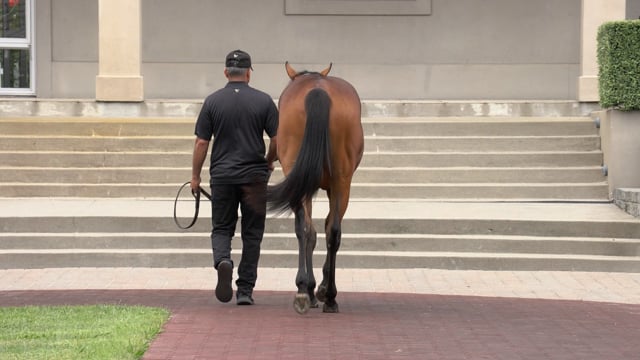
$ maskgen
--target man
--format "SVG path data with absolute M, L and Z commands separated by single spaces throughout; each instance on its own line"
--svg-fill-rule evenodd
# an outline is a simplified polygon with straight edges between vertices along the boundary
M 276 158 L 276 135 L 278 123 L 278 111 L 270 96 L 249 86 L 252 68 L 250 55 L 243 51 L 237 49 L 226 56 L 224 73 L 228 81 L 227 85 L 206 98 L 196 123 L 191 185 L 192 191 L 198 191 L 201 180 L 200 175 L 210 142 L 214 137 L 210 159 L 210 182 L 212 193 L 212 231 L 211 236 L 214 264 L 218 277 L 215 293 L 220 302 L 229 302 L 233 296 L 232 279 L 234 265 L 231 256 L 231 240 L 234 235 L 238 216 L 238 206 L 242 215 L 241 230 L 243 249 L 238 271 L 236 300 L 238 305 L 252 305 L 254 301 L 252 295 L 257 277 L 257 269 L 266 216 L 266 191 L 269 174 L 273 169 Z M 270 138 L 269 148 L 265 158 L 264 131 Z

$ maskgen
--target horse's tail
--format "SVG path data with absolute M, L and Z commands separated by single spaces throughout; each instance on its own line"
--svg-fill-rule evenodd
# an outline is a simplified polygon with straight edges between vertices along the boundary
M 314 88 L 305 96 L 306 126 L 300 149 L 293 167 L 287 176 L 281 183 L 269 187 L 267 193 L 267 206 L 269 210 L 282 213 L 290 209 L 296 211 L 302 206 L 302 202 L 313 197 L 319 188 L 324 168 L 331 170 L 330 156 L 329 118 L 330 114 L 331 100 L 326 91 L 320 88 Z

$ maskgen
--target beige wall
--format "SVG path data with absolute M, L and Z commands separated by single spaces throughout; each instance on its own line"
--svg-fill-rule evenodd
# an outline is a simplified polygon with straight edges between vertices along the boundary
M 187 99 L 201 98 L 224 83 L 221 62 L 228 51 L 239 47 L 251 53 L 255 63 L 252 84 L 276 97 L 287 82 L 283 64 L 286 59 L 299 69 L 319 70 L 333 61 L 332 74 L 345 77 L 357 87 L 364 99 L 428 99 L 445 100 L 468 99 L 576 99 L 580 64 L 580 38 L 581 0 L 484 0 L 431 0 L 429 16 L 380 16 L 284 15 L 284 0 L 241 1 L 223 0 L 142 0 L 142 71 L 146 99 L 168 98 Z M 38 96 L 57 98 L 95 98 L 95 77 L 98 73 L 98 0 L 38 0 L 36 11 L 41 19 L 50 14 L 50 33 L 38 28 L 37 48 L 49 48 L 49 56 L 38 56 Z

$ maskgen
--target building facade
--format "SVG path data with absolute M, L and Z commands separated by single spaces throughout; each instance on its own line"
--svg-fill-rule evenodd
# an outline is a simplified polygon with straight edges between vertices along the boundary
M 223 59 L 229 51 L 238 48 L 248 51 L 254 57 L 252 84 L 277 98 L 288 81 L 283 64 L 287 60 L 297 69 L 319 70 L 333 62 L 332 74 L 346 78 L 355 85 L 363 99 L 440 100 L 566 100 L 597 101 L 597 66 L 595 56 L 595 34 L 602 21 L 640 18 L 640 0 L 419 0 L 407 1 L 385 0 L 12 0 L 2 0 L 2 18 L 0 45 L 0 97 L 23 96 L 47 99 L 95 99 L 103 101 L 141 101 L 147 99 L 200 99 L 224 84 Z

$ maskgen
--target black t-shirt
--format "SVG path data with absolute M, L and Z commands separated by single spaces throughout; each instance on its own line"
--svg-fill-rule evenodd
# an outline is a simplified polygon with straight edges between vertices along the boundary
M 211 153 L 210 175 L 212 184 L 237 184 L 261 181 L 266 181 L 268 177 L 268 166 L 265 157 L 265 144 L 263 136 L 264 132 L 270 137 L 274 137 L 277 133 L 278 121 L 278 111 L 271 97 L 267 94 L 251 87 L 246 82 L 229 82 L 225 87 L 209 95 L 205 100 L 196 123 L 195 135 L 199 138 L 211 141 L 214 137 Z

